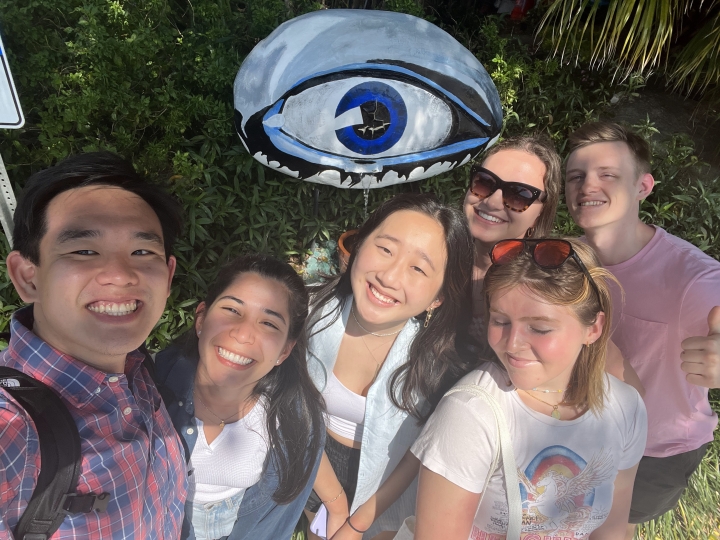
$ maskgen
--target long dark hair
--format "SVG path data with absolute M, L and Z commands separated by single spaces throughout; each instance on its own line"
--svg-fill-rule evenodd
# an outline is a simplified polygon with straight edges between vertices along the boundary
M 447 258 L 443 282 L 439 295 L 444 301 L 435 311 L 427 328 L 421 327 L 410 348 L 408 359 L 391 376 L 389 392 L 394 405 L 414 416 L 421 424 L 426 421 L 445 392 L 461 377 L 475 367 L 476 362 L 469 355 L 457 353 L 465 350 L 468 339 L 467 329 L 471 316 L 471 282 L 473 259 L 472 239 L 466 219 L 460 211 L 440 203 L 434 196 L 427 194 L 400 194 L 385 202 L 370 216 L 358 231 L 356 246 L 344 274 L 322 286 L 314 298 L 310 318 L 312 336 L 322 332 L 337 320 L 347 301 L 353 301 L 350 277 L 357 253 L 368 237 L 393 213 L 404 210 L 419 212 L 436 220 L 444 229 Z M 339 300 L 339 309 L 323 315 L 324 307 L 334 299 Z M 427 399 L 431 407 L 424 408 L 419 398 Z M 416 315 L 419 320 L 424 320 L 426 312 Z M 323 319 L 327 319 L 327 324 L 320 324 Z
M 288 340 L 295 340 L 296 344 L 287 358 L 256 383 L 252 396 L 267 398 L 266 419 L 271 448 L 270 457 L 274 459 L 280 483 L 273 495 L 273 500 L 279 504 L 285 504 L 295 499 L 307 484 L 316 459 L 320 451 L 324 423 L 322 413 L 324 407 L 322 397 L 309 376 L 306 359 L 307 337 L 305 325 L 308 313 L 308 293 L 302 280 L 290 265 L 270 256 L 255 254 L 237 257 L 221 269 L 215 282 L 210 286 L 205 299 L 206 310 L 240 275 L 252 272 L 264 278 L 277 281 L 285 287 L 288 294 L 289 320 Z M 187 333 L 186 351 L 189 356 L 199 358 L 197 335 L 194 330 Z

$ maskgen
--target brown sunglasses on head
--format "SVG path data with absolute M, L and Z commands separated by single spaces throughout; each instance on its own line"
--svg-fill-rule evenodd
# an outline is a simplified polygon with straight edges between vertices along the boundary
M 516 212 L 523 212 L 528 209 L 530 205 L 537 201 L 544 202 L 548 194 L 544 191 L 527 184 L 516 182 L 506 182 L 490 171 L 478 165 L 472 165 L 470 173 L 470 183 L 469 190 L 477 197 L 482 200 L 488 198 L 498 189 L 502 190 L 503 205 L 509 209 Z

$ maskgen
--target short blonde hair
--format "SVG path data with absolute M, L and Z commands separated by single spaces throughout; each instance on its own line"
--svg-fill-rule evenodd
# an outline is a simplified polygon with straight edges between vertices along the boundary
M 491 300 L 498 292 L 522 285 L 542 299 L 554 305 L 570 307 L 582 325 L 589 326 L 596 322 L 599 312 L 605 312 L 605 321 L 600 338 L 588 346 L 584 346 L 573 367 L 568 387 L 565 392 L 563 403 L 570 406 L 585 407 L 598 414 L 604 407 L 605 389 L 604 383 L 605 361 L 610 332 L 612 307 L 609 281 L 619 284 L 610 272 L 601 267 L 599 260 L 593 249 L 578 240 L 565 238 L 569 242 L 597 285 L 598 295 L 575 261 L 568 261 L 559 268 L 546 270 L 538 266 L 527 251 L 506 264 L 490 266 L 484 281 L 488 311 Z
M 638 178 L 642 174 L 651 173 L 651 161 L 652 153 L 648 142 L 629 128 L 616 123 L 602 121 L 587 123 L 579 128 L 569 136 L 567 148 L 569 155 L 577 149 L 596 143 L 605 142 L 621 142 L 625 143 L 634 159 Z
M 559 202 L 562 184 L 562 162 L 551 140 L 543 135 L 530 135 L 532 136 L 512 137 L 504 140 L 492 146 L 485 154 L 482 159 L 484 161 L 493 155 L 503 150 L 518 150 L 523 151 L 536 157 L 545 165 L 546 169 L 543 182 L 547 197 L 543 203 L 543 208 L 533 227 L 533 237 L 544 237 L 550 234 L 554 226 L 557 208 Z

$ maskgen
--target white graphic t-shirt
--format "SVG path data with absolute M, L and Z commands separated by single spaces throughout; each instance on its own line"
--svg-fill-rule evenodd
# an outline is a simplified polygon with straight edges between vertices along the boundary
M 607 374 L 605 407 L 599 417 L 589 411 L 573 421 L 558 420 L 532 410 L 523 403 L 505 373 L 494 364 L 487 363 L 463 378 L 458 384 L 476 384 L 486 389 L 499 403 L 505 414 L 513 445 L 518 472 L 523 509 L 522 540 L 575 540 L 585 538 L 605 521 L 612 506 L 613 484 L 618 471 L 634 467 L 642 457 L 647 435 L 647 416 L 643 402 L 636 390 Z M 466 392 L 456 392 L 442 400 L 411 449 L 426 467 L 466 490 L 481 493 L 498 444 L 493 413 L 484 401 Z M 504 540 L 508 521 L 508 509 L 502 468 L 498 467 L 492 475 L 475 516 L 469 540 Z

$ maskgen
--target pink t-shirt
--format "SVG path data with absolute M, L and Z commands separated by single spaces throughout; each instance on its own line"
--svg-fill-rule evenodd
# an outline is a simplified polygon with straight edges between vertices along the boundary
M 648 416 L 648 435 L 645 455 L 655 457 L 667 457 L 696 449 L 713 439 L 713 433 L 718 421 L 708 402 L 708 389 L 688 383 L 680 365 L 681 342 L 688 337 L 708 335 L 707 315 L 712 307 L 720 304 L 720 263 L 689 243 L 668 233 L 663 228 L 655 227 L 656 232 L 651 240 L 641 251 L 625 262 L 607 267 L 621 283 L 625 296 L 624 305 L 617 287 L 613 287 L 613 340 L 636 371 L 646 390 L 645 400 Z

